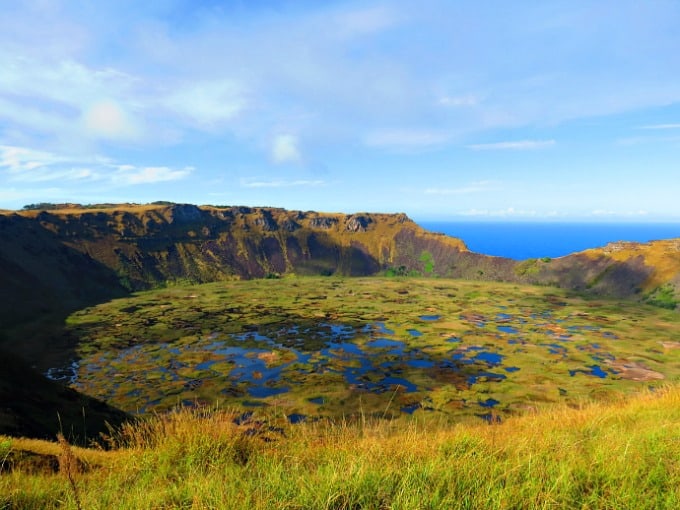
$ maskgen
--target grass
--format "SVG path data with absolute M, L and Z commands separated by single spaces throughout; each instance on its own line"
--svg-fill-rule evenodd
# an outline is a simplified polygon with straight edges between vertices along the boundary
M 125 427 L 112 440 L 112 451 L 70 450 L 83 468 L 72 472 L 73 484 L 59 472 L 26 472 L 16 463 L 0 475 L 0 508 L 50 509 L 79 507 L 91 509 L 221 508 L 276 509 L 488 508 L 677 508 L 680 503 L 680 387 L 671 386 L 608 403 L 583 402 L 578 408 L 557 405 L 536 414 L 509 418 L 500 424 L 487 425 L 476 422 L 447 423 L 419 418 L 405 421 L 371 419 L 331 422 L 323 421 L 269 428 L 267 416 L 235 423 L 235 412 L 182 410 Z M 12 451 L 36 451 L 64 456 L 64 448 L 52 443 L 12 439 Z

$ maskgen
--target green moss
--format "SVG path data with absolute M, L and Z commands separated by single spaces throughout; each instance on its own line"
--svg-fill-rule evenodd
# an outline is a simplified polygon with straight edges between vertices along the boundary
M 657 288 L 644 298 L 646 302 L 654 306 L 673 310 L 677 308 L 680 303 L 676 296 L 675 288 L 672 285 L 668 284 Z
M 537 274 L 540 270 L 540 266 L 537 259 L 531 258 L 517 264 L 514 269 L 515 274 L 519 276 L 533 275 Z
M 432 274 L 434 271 L 434 261 L 433 256 L 430 252 L 425 250 L 421 252 L 418 260 L 423 264 L 423 272 L 426 274 Z

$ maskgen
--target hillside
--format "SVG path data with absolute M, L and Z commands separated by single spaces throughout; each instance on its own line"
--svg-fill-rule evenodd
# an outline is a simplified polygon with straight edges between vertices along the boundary
M 111 288 L 111 279 L 130 290 L 145 289 L 174 282 L 200 283 L 230 279 L 270 277 L 283 274 L 367 276 L 383 272 L 472 279 L 546 284 L 607 295 L 628 296 L 653 290 L 666 284 L 677 285 L 680 277 L 680 242 L 676 240 L 647 243 L 619 243 L 555 259 L 530 260 L 521 262 L 470 252 L 461 240 L 424 230 L 403 214 L 360 213 L 348 215 L 265 208 L 196 206 L 184 204 L 159 203 L 148 205 L 125 204 L 84 207 L 70 204 L 48 210 L 31 210 L 8 214 L 0 213 L 0 256 L 3 262 L 0 277 L 39 280 L 39 284 L 60 289 L 73 287 L 74 276 L 66 273 L 75 266 L 92 272 L 68 294 L 76 297 L 93 296 L 93 289 L 82 286 L 82 282 L 100 281 L 99 292 Z
M 100 440 L 100 432 L 106 432 L 110 427 L 117 428 L 125 421 L 132 420 L 131 416 L 118 410 L 103 402 L 84 395 L 46 378 L 26 364 L 23 360 L 6 351 L 0 351 L 0 433 L 19 436 L 54 439 L 56 432 L 61 431 L 71 442 L 84 445 Z
M 316 275 L 372 275 L 391 269 L 406 274 L 415 272 L 442 276 L 473 277 L 479 271 L 494 279 L 513 278 L 512 261 L 470 253 L 460 240 L 427 232 L 402 214 L 326 214 L 263 208 L 229 207 L 199 207 L 191 205 L 163 204 L 139 206 L 126 205 L 96 208 L 71 206 L 58 209 L 25 211 L 0 215 L 0 321 L 3 325 L 0 344 L 27 357 L 49 345 L 57 345 L 62 351 L 70 340 L 63 338 L 60 327 L 65 316 L 75 310 L 138 290 L 178 283 L 200 283 L 224 280 L 275 277 L 283 274 Z
M 50 345 L 62 351 L 71 341 L 61 333 L 62 320 L 73 311 L 135 291 L 179 283 L 200 283 L 224 280 L 275 277 L 286 274 L 363 276 L 381 274 L 430 276 L 549 285 L 591 294 L 641 299 L 670 308 L 677 306 L 680 283 L 680 240 L 652 242 L 648 244 L 622 243 L 554 259 L 513 260 L 470 252 L 459 239 L 425 231 L 403 214 L 356 213 L 352 215 L 294 211 L 268 208 L 218 207 L 161 203 L 148 205 L 114 204 L 88 207 L 66 204 L 46 210 L 29 210 L 0 216 L 0 345 L 28 357 Z

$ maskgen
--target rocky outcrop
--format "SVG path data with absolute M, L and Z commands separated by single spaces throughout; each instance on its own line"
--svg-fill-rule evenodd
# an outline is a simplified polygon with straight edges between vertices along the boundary
M 259 227 L 266 231 L 271 232 L 278 230 L 279 227 L 276 222 L 273 218 L 271 212 L 263 209 L 260 213 L 259 217 L 255 217 L 254 224 Z
M 356 233 L 357 232 L 366 232 L 366 229 L 371 220 L 369 217 L 362 215 L 354 215 L 349 217 L 345 223 L 345 227 L 347 231 Z
M 519 262 L 470 252 L 461 240 L 423 230 L 404 214 L 361 213 L 352 215 L 294 211 L 273 208 L 217 207 L 162 203 L 143 206 L 111 206 L 0 214 L 0 282 L 2 289 L 3 319 L 12 324 L 25 320 L 37 310 L 82 304 L 175 281 L 197 283 L 236 278 L 255 278 L 284 273 L 365 276 L 383 272 L 554 285 L 585 292 L 625 297 L 644 296 L 665 284 L 680 285 L 680 265 L 677 240 L 651 243 L 618 243 L 557 259 L 540 259 Z
M 309 221 L 309 225 L 311 228 L 318 229 L 328 230 L 338 223 L 338 219 L 334 218 L 318 216 L 313 218 Z

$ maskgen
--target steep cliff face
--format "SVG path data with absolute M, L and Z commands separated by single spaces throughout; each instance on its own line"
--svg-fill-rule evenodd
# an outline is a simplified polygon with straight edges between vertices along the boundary
M 58 324 L 58 320 L 67 312 L 76 310 L 88 304 L 124 295 L 127 291 L 120 283 L 119 277 L 113 270 L 87 254 L 72 248 L 61 235 L 45 228 L 37 220 L 15 214 L 0 215 L 0 342 L 9 337 L 19 337 L 26 340 L 21 343 L 29 343 L 36 330 L 44 329 L 44 324 Z M 48 329 L 55 337 L 59 336 L 58 326 Z
M 470 252 L 459 239 L 425 231 L 403 214 L 330 214 L 267 208 L 194 206 L 181 203 L 139 206 L 125 205 L 96 208 L 70 207 L 56 210 L 0 214 L 0 260 L 1 306 L 0 319 L 10 327 L 49 313 L 52 308 L 76 307 L 137 290 L 175 282 L 204 282 L 240 278 L 258 278 L 292 273 L 306 275 L 372 275 L 382 272 L 518 282 L 551 285 L 603 295 L 648 297 L 661 291 L 672 302 L 680 282 L 680 240 L 649 243 L 620 243 L 551 260 L 542 259 L 519 262 Z
M 132 289 L 141 289 L 177 280 L 203 282 L 234 278 L 254 278 L 286 273 L 317 274 L 368 275 L 374 274 L 404 259 L 401 252 L 431 250 L 436 253 L 467 253 L 464 243 L 456 239 L 431 234 L 423 230 L 402 214 L 326 214 L 263 208 L 232 207 L 228 208 L 200 207 L 189 205 L 170 205 L 116 208 L 103 210 L 76 209 L 36 212 L 15 215 L 16 221 L 34 222 L 33 229 L 42 228 L 58 238 L 63 245 L 100 263 L 116 273 L 123 284 Z

